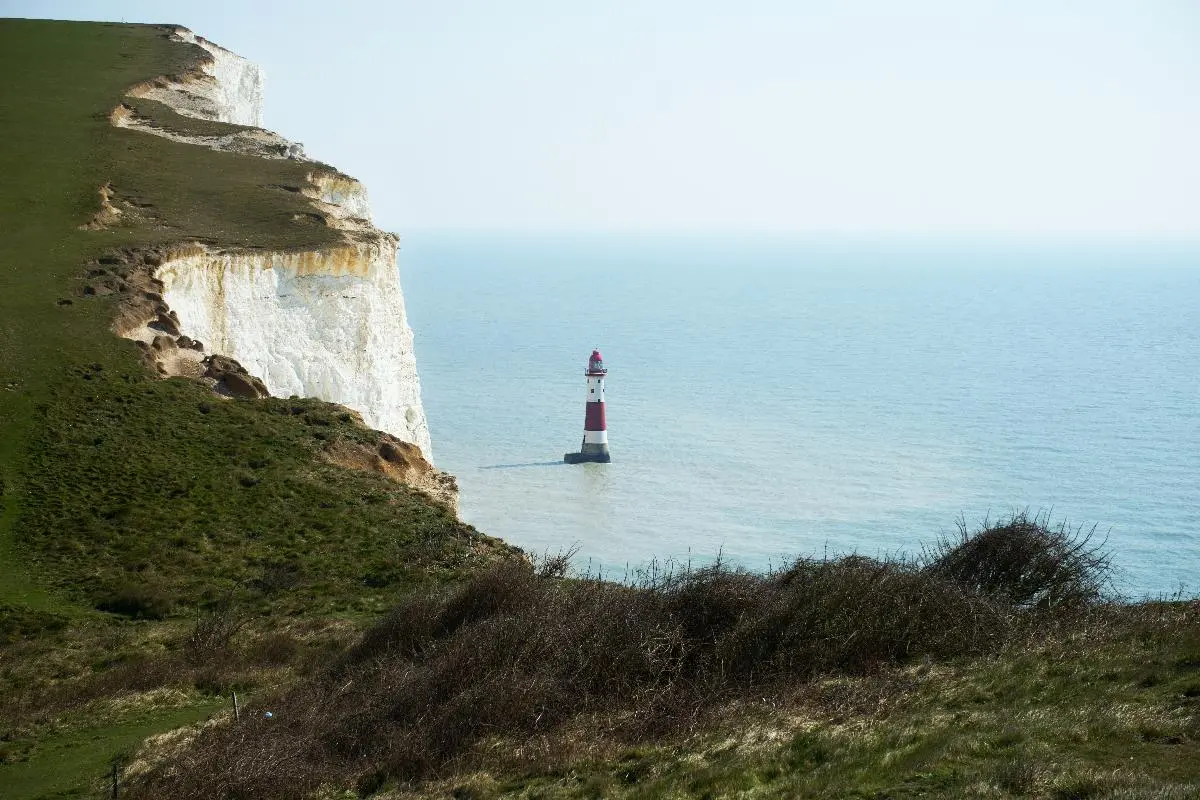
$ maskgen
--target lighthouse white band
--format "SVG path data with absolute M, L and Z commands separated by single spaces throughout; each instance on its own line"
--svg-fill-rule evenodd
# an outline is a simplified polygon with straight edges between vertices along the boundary
M 584 444 L 608 444 L 607 431 L 585 431 L 583 440 Z

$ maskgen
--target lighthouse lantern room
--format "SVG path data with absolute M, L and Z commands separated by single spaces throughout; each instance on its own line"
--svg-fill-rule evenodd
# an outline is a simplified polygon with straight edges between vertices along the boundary
M 600 350 L 594 349 L 590 357 L 585 373 L 587 384 L 586 406 L 584 434 L 580 452 L 564 454 L 564 461 L 568 463 L 577 463 L 592 462 L 606 463 L 611 461 L 608 445 L 605 414 L 604 381 L 607 372 Z

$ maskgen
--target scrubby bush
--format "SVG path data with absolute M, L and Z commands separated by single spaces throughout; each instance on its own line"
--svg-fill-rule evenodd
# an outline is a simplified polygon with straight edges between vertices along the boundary
M 191 660 L 196 662 L 224 657 L 235 635 L 246 626 L 248 619 L 228 606 L 224 606 L 202 615 L 195 620 L 184 642 L 186 655 Z
M 159 620 L 165 618 L 174 607 L 174 599 L 167 590 L 155 584 L 148 583 L 128 584 L 119 586 L 104 595 L 96 605 L 99 610 L 135 619 Z
M 1062 524 L 1052 528 L 1046 515 L 1031 518 L 1025 513 L 1018 513 L 995 525 L 971 533 L 961 520 L 955 535 L 941 539 L 927 557 L 926 572 L 951 580 L 976 592 L 1022 608 L 1049 609 L 1085 605 L 1101 598 L 1109 587 L 1111 563 L 1103 544 L 1094 541 L 1094 530 L 1086 532 Z
M 239 726 L 208 728 L 184 756 L 147 772 L 137 790 L 144 797 L 294 797 L 330 781 L 363 786 L 428 777 L 471 758 L 472 747 L 491 736 L 543 735 L 580 714 L 603 722 L 609 734 L 634 741 L 692 729 L 715 707 L 790 689 L 825 673 L 862 673 L 920 658 L 944 659 L 992 651 L 1007 640 L 1021 619 L 1042 619 L 1045 611 L 1096 600 L 1102 592 L 1108 561 L 1085 537 L 1017 515 L 1005 523 L 939 543 L 923 560 L 804 559 L 762 576 L 719 563 L 702 569 L 653 569 L 627 585 L 567 574 L 565 557 L 536 567 L 520 560 L 503 561 L 442 593 L 413 595 L 397 606 L 336 663 L 270 702 L 274 719 L 251 714 Z

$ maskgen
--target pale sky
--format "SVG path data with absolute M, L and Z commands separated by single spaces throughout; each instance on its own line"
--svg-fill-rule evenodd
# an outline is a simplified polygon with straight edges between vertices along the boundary
M 696 0 L 585 3 L 562 0 L 322 2 L 0 2 L 0 15 L 178 23 L 262 65 L 267 71 L 266 124 L 367 185 L 380 227 L 402 232 L 427 228 L 681 230 L 1101 236 L 1200 236 L 1200 0 L 996 0 L 708 2 Z

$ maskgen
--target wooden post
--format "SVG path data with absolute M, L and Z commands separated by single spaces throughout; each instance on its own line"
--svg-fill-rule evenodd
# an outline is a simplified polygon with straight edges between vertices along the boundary
M 119 785 L 122 762 L 121 756 L 115 756 L 111 763 L 111 794 L 112 800 L 117 800 L 119 793 Z
M 237 696 L 236 692 L 232 692 L 232 696 L 233 708 L 235 716 L 235 722 L 240 722 L 240 710 Z

